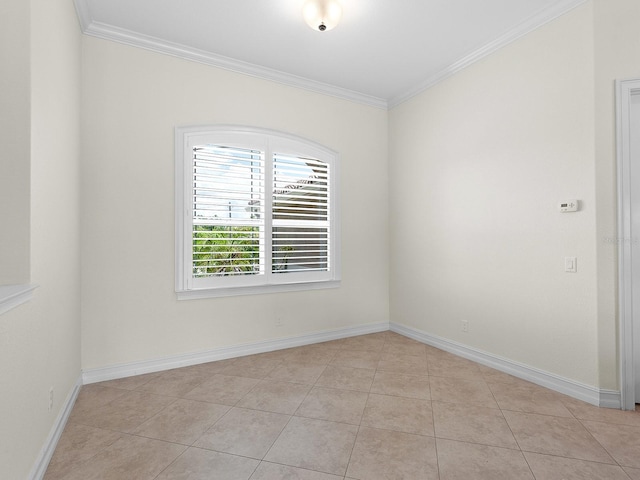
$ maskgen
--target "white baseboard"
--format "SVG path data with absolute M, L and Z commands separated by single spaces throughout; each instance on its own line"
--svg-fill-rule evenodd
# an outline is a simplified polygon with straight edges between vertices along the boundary
M 606 408 L 619 409 L 623 409 L 621 397 L 621 392 L 612 390 L 603 389 L 599 389 L 599 401 L 598 406 Z
M 222 347 L 206 351 L 161 358 L 106 367 L 84 370 L 82 374 L 83 385 L 93 383 L 160 371 L 214 361 L 306 345 L 327 341 L 389 330 L 389 322 L 378 323 L 337 329 L 279 339 L 227 347 Z
M 82 374 L 82 384 L 88 384 L 148 373 L 156 372 L 214 361 L 266 352 L 389 330 L 514 376 L 597 406 L 617 409 L 621 408 L 621 397 L 619 391 L 600 389 L 486 352 L 400 324 L 384 322 L 380 323 L 349 327 L 272 340 L 219 348 L 206 351 L 92 369 L 84 370 Z
M 391 322 L 390 330 L 429 345 L 525 380 L 555 391 L 592 404 L 601 407 L 621 409 L 621 399 L 619 391 L 606 390 L 584 384 L 523 364 L 476 349 L 457 342 L 440 337 L 403 325 Z
M 64 403 L 44 444 L 28 477 L 29 480 L 40 480 L 43 478 L 68 419 L 76 400 L 82 384 L 82 378 L 79 377 L 71 391 L 67 396 Z

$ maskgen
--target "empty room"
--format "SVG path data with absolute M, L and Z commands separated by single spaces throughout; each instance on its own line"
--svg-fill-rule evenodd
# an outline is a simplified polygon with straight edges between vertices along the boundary
M 423 479 L 640 480 L 640 189 L 640 3 L 636 0 L 60 0 L 4 0 L 0 6 L 0 133 L 2 149 L 0 177 L 0 478 L 10 480 L 132 479 L 327 480 Z

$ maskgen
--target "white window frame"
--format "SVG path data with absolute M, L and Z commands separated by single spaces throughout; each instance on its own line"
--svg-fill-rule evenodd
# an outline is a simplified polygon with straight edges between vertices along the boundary
M 243 126 L 215 125 L 211 126 L 198 126 L 176 127 L 175 132 L 175 289 L 178 300 L 321 289 L 339 287 L 341 278 L 339 196 L 340 187 L 339 156 L 336 152 L 312 141 L 293 135 L 272 130 Z M 268 267 L 260 276 L 248 275 L 244 278 L 218 277 L 209 282 L 193 281 L 192 258 L 192 167 L 193 145 L 224 142 L 235 141 L 264 151 L 266 163 L 265 195 L 269 197 L 272 187 L 271 157 L 273 152 L 312 157 L 327 163 L 330 169 L 329 194 L 329 251 L 328 271 L 309 274 L 302 272 L 272 273 Z M 271 208 L 269 200 L 266 210 L 265 250 L 271 251 Z

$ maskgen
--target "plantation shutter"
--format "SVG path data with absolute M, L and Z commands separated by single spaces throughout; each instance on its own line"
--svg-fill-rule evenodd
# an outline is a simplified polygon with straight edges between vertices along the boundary
M 281 153 L 273 153 L 272 160 L 273 182 L 272 205 L 272 261 L 271 270 L 272 274 L 324 272 L 329 271 L 330 240 L 330 205 L 329 164 L 320 160 Z
M 258 276 L 265 272 L 264 244 L 265 178 L 265 163 L 264 152 L 249 148 L 208 144 L 193 146 L 192 171 L 192 273 L 194 280 L 208 278 Z
M 287 134 L 247 127 L 212 126 L 208 127 L 180 127 L 176 129 L 176 290 L 179 299 L 184 299 L 331 288 L 340 285 L 339 161 L 336 153 L 316 143 Z

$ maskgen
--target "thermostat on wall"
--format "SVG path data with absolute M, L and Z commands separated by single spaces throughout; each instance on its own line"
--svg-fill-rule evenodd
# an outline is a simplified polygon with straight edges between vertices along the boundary
M 570 200 L 567 200 L 559 203 L 559 208 L 560 212 L 566 213 L 569 212 L 577 212 L 578 210 L 578 201 L 574 199 Z

